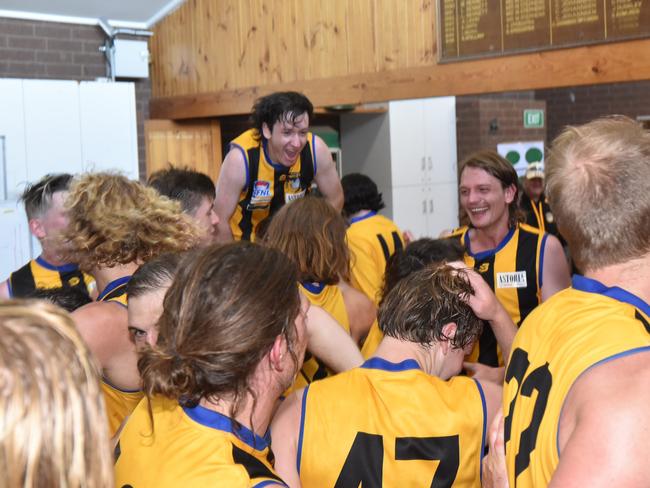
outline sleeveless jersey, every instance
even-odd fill
[[[465,377],[456,377],[448,381],[424,373],[412,358],[396,364],[374,356],[360,367],[312,384],[304,391],[297,458],[297,466],[303,487],[364,487],[434,486],[439,487],[480,487],[481,460],[486,432],[486,410],[483,392],[478,382]]]
[[[544,232],[554,235],[560,239],[563,245],[565,244],[557,228],[552,211],[544,194],[541,195],[540,200],[536,202],[523,192],[520,202],[520,207],[526,216],[526,224],[532,227],[537,228]]]
[[[199,406],[192,408],[181,407],[176,401],[157,397],[151,400],[153,419],[153,431],[148,409],[149,403],[147,399],[141,401],[129,419],[120,436],[115,452],[115,475],[117,487],[149,488],[206,487],[262,487],[273,483],[286,486],[274,471],[272,464],[273,460],[269,445],[269,436],[261,437],[244,427],[240,427],[235,434],[230,418]]]
[[[310,190],[312,181],[317,171],[314,134],[307,133],[308,141],[299,156],[295,164],[289,168],[272,161],[268,153],[266,139],[257,140],[254,136],[258,132],[252,129],[245,132],[233,140],[230,144],[230,149],[240,150],[245,160],[246,178],[246,183],[240,195],[238,203],[230,220],[231,231],[235,240],[254,240],[256,226],[263,220],[274,214],[286,203],[304,197]]]
[[[637,297],[617,287],[609,288],[594,280],[574,274],[572,287],[556,294],[538,308],[527,318],[515,338],[505,379],[504,400],[506,455],[510,486],[523,488],[547,486],[559,462],[558,434],[561,411],[568,393],[577,378],[591,367],[622,356],[650,350],[650,306]]]
[[[327,312],[349,333],[350,331],[349,320],[342,293],[338,286],[334,285],[324,285],[317,283],[301,283],[299,288],[311,304],[315,305],[323,309]],[[324,378],[332,374],[330,370],[319,360],[307,351],[304,360],[303,365],[296,378],[294,384],[289,391],[303,388],[313,381]]]
[[[21,268],[11,274],[8,280],[9,295],[13,298],[25,298],[38,289],[67,288],[76,288],[88,294],[93,290],[95,282],[91,276],[82,272],[76,264],[67,264],[60,266],[56,266],[49,263],[40,256],[33,260],[31,260]]]
[[[453,232],[450,238],[458,238],[466,251],[464,259],[467,266],[474,268],[484,279],[494,292],[497,298],[509,314],[515,324],[519,326],[526,317],[541,301],[542,275],[545,244],[547,235],[539,230],[523,224],[519,224],[512,228],[496,248],[478,253],[472,253],[468,227],[462,227]],[[503,366],[503,359],[491,328],[486,326],[467,361],[478,362],[491,366]]]
[[[110,436],[113,437],[126,417],[128,417],[143,397],[143,392],[139,390],[122,390],[112,385],[104,378],[102,378],[101,387],[105,402],[108,419]]]
[[[117,279],[109,283],[99,295],[97,299],[98,302],[114,302],[126,307],[128,303],[127,288],[128,282],[132,276],[128,275]]]

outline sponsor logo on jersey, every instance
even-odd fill
[[[270,199],[271,197],[270,186],[270,182],[261,180],[257,180],[254,184],[251,198],[254,200]]]
[[[299,199],[304,197],[306,194],[306,190],[302,190],[302,191],[295,193],[285,193],[285,203],[288,203]]]
[[[478,272],[481,273],[486,273],[489,269],[490,263],[486,262],[487,263],[482,263],[478,269]]]
[[[527,287],[527,279],[525,271],[518,271],[516,272],[511,272],[497,273],[497,288],[523,288]]]

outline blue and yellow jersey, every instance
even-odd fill
[[[234,139],[230,144],[230,149],[240,150],[245,161],[246,183],[241,192],[238,203],[230,220],[231,231],[235,240],[254,240],[255,229],[260,222],[277,212],[286,203],[301,198],[309,192],[317,167],[315,148],[315,139],[312,133],[307,134],[308,141],[294,165],[289,168],[272,161],[268,153],[267,144],[264,138],[256,139],[257,130],[250,129]]]
[[[81,271],[76,264],[67,264],[60,266],[52,265],[40,256],[39,256],[11,274],[8,280],[8,285],[9,293],[12,298],[23,298],[28,297],[37,290],[43,289],[66,288],[76,288],[90,295],[94,289],[95,285],[94,279],[89,275]]]
[[[105,402],[107,413],[109,428],[109,433],[111,437],[115,435],[122,423],[132,412],[143,397],[143,392],[140,390],[122,390],[112,385],[104,378],[102,378],[101,387]]]
[[[545,244],[548,234],[524,224],[520,224],[512,228],[496,248],[476,253],[472,251],[469,228],[463,227],[453,232],[450,238],[458,238],[465,249],[465,263],[477,271],[484,279],[494,292],[497,298],[509,314],[515,324],[519,325],[533,309],[541,303],[542,274]],[[491,327],[485,327],[468,360],[492,366],[503,366],[503,360]]]
[[[505,379],[503,400],[506,455],[510,486],[523,488],[547,486],[559,462],[560,455],[558,441],[560,417],[565,400],[571,388],[580,375],[592,367],[623,356],[650,350],[650,306],[641,299],[618,287],[609,288],[594,280],[575,274],[572,287],[557,293],[530,314],[515,337]]]
[[[127,290],[127,284],[131,277],[130,274],[129,276],[125,276],[112,281],[102,290],[97,299],[98,302],[114,302],[127,307],[128,303]]]
[[[200,406],[189,408],[182,407],[174,400],[157,397],[151,400],[153,423],[148,411],[149,402],[146,398],[141,401],[130,417],[120,435],[116,450],[115,478],[117,487],[130,486],[134,488],[219,487],[262,487],[272,484],[286,486],[274,471],[268,435],[262,437],[242,426],[235,430],[231,418]]]
[[[312,305],[315,305],[327,311],[348,333],[350,332],[349,319],[347,311],[340,288],[335,285],[326,285],[318,283],[306,283],[299,284],[299,288]],[[294,384],[289,391],[299,389],[304,387],[313,381],[324,378],[332,374],[330,370],[317,358],[310,353],[306,352],[302,368],[298,373]]]
[[[411,486],[480,487],[481,461],[486,432],[486,407],[482,389],[478,383],[466,377],[456,377],[447,382],[423,372],[415,360],[409,359],[396,364],[374,356],[360,367],[309,385],[303,395],[297,461],[302,487],[349,486],[384,486],[388,487]]]

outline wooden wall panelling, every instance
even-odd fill
[[[176,167],[188,167],[207,174],[215,181],[218,176],[222,159],[220,125],[218,120],[208,120],[185,122],[177,122],[169,120],[148,120],[145,124],[145,128],[147,163],[147,177],[158,170],[167,168],[170,164]]]

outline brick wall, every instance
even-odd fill
[[[635,82],[574,87],[557,89],[537,90],[534,97],[539,100],[545,100],[547,104],[548,138],[549,143],[555,138],[564,126],[584,123],[601,116],[611,114],[620,114],[635,118],[642,115],[650,115],[650,81]]]
[[[98,49],[104,42],[105,36],[100,27],[94,26],[0,18],[0,78],[59,79],[85,81],[106,76],[105,57]],[[148,107],[151,94],[151,84],[149,80],[135,81],[139,161],[140,174],[145,175],[144,120],[148,119]]]

